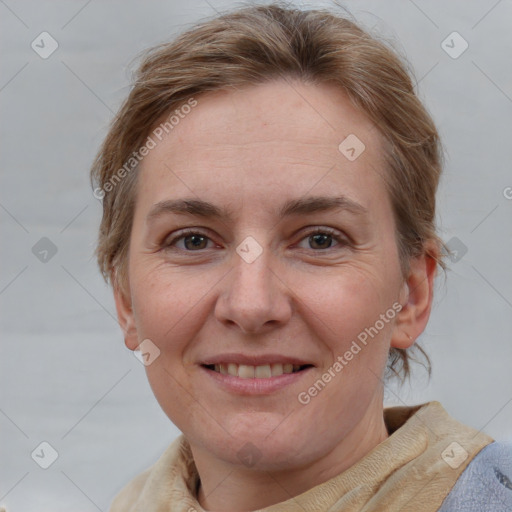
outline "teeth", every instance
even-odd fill
[[[284,364],[283,366],[283,370],[285,374],[292,373],[293,371],[293,364]]]
[[[282,364],[272,364],[271,367],[271,375],[274,376],[282,375],[284,373]]]
[[[271,370],[270,365],[263,365],[261,366],[257,366],[255,367],[254,376],[257,378],[270,378],[271,376]]]
[[[239,365],[232,363],[227,364],[218,364],[214,365],[214,371],[222,374],[226,374],[244,379],[259,378],[268,378],[285,374],[288,374],[299,371],[301,365],[285,364],[277,363],[257,366],[247,365]]]
[[[254,378],[255,374],[255,367],[253,366],[243,365],[239,365],[238,370],[238,377],[241,378],[245,379]]]

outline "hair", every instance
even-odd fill
[[[138,168],[132,161],[162,116],[171,114],[191,100],[209,92],[262,83],[275,79],[298,79],[312,84],[333,83],[346,93],[351,102],[374,123],[382,137],[387,168],[384,174],[394,213],[397,244],[402,272],[406,275],[410,258],[424,254],[432,258],[444,269],[441,250],[444,246],[436,232],[435,221],[436,192],[442,168],[442,149],[437,130],[430,116],[415,93],[413,82],[405,64],[394,51],[349,20],[325,9],[300,10],[275,3],[241,8],[200,23],[171,41],[152,48],[145,52],[130,92],[114,119],[92,166],[91,179],[97,197],[102,198],[103,212],[96,251],[97,260],[104,279],[124,293],[128,287],[127,260],[135,203]],[[411,348],[415,347],[426,358],[429,375],[431,363],[422,348],[416,344],[408,349],[390,348],[388,367],[389,372],[405,379],[410,373]],[[130,160],[132,169],[125,167]]]

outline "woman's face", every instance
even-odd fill
[[[257,458],[261,468],[299,467],[321,458],[373,417],[382,417],[382,376],[390,346],[397,335],[397,312],[408,297],[400,270],[392,209],[382,176],[386,173],[380,136],[372,123],[355,109],[341,91],[333,86],[274,81],[261,85],[199,96],[195,107],[142,159],[129,255],[129,298],[124,301],[116,294],[117,311],[124,311],[127,347],[134,349],[144,340],[152,340],[146,375],[163,410],[194,447],[226,462],[239,464],[246,455]],[[303,368],[290,374],[290,365]]]

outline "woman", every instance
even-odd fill
[[[97,256],[104,277],[112,282],[119,320],[128,349],[140,351],[151,387],[164,412],[182,432],[154,465],[127,485],[112,503],[111,511],[242,511],[511,510],[511,451],[450,417],[437,401],[412,407],[383,408],[384,379],[391,374],[408,376],[410,351],[429,320],[436,267],[442,266],[441,243],[435,228],[435,194],[441,170],[440,144],[434,124],[415,94],[410,77],[394,53],[349,21],[324,11],[304,11],[274,5],[245,8],[195,27],[172,42],[153,49],[142,62],[134,87],[112,126],[92,169],[95,195],[104,201]]]

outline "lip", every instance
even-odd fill
[[[270,364],[291,364],[303,366],[308,365],[314,366],[311,361],[304,360],[296,357],[292,357],[279,354],[248,355],[237,353],[225,353],[206,358],[197,364],[204,365],[227,364],[232,363],[242,365],[258,366]],[[266,379],[258,379],[262,381]]]
[[[298,382],[315,367],[311,366],[295,373],[285,374],[268,378],[255,378],[245,379],[226,374],[219,373],[200,365],[199,368],[201,372],[227,392],[242,395],[269,395]]]

